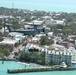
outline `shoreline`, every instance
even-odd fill
[[[26,66],[29,65],[27,66],[38,67],[45,67],[45,66],[34,63],[22,62],[18,61],[18,63],[25,64]]]
[[[21,64],[24,64],[29,66],[38,67],[43,67],[43,65],[41,65],[34,63],[30,62],[32,63],[27,62],[23,62],[16,60],[12,60],[10,59],[6,60],[0,59],[0,61],[13,61],[17,62]]]

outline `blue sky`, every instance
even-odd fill
[[[53,4],[51,3],[55,4],[53,3],[58,4],[76,4],[76,0],[0,0],[1,1],[5,1],[10,2],[8,1],[13,2],[32,2],[45,3],[50,3]]]
[[[75,8],[76,10],[76,0],[0,0],[0,7],[5,7],[12,8],[12,4],[14,4],[14,8],[18,8],[29,9],[34,10],[32,9],[41,10],[45,10],[48,11],[46,10],[51,11],[49,10],[54,11],[65,11],[72,12],[76,12]]]

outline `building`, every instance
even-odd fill
[[[45,56],[46,62],[45,60],[46,64],[52,65],[55,64],[56,65],[60,65],[61,62],[65,62],[67,65],[71,65],[72,55],[72,53],[70,52],[60,51],[52,50],[48,50],[46,54],[46,58]]]
[[[45,25],[50,25],[51,23],[51,16],[45,16],[41,18],[45,19],[44,20]]]
[[[35,20],[33,20],[32,23],[36,25],[42,25],[43,23],[43,21]]]
[[[4,40],[0,42],[0,45],[8,45],[15,46],[16,42],[17,44],[18,42],[19,41],[8,38],[5,38]]]
[[[45,25],[53,25],[51,26],[56,25],[65,25],[65,19],[61,20],[55,20],[50,16],[41,17],[45,20],[44,21]]]
[[[74,47],[70,47],[68,50],[72,51],[72,62],[76,62],[76,51]]]
[[[53,32],[49,32],[48,31],[47,36],[50,38],[54,37]]]
[[[47,48],[46,54],[45,57],[45,62],[47,65],[51,65],[56,64],[54,65],[59,65],[63,62],[64,62],[68,65],[71,65],[72,58],[72,54],[71,50],[69,50],[63,46],[61,45],[57,45],[55,44],[49,47],[51,48]]]
[[[65,19],[61,20],[56,20],[52,19],[51,21],[51,25],[65,25]]]

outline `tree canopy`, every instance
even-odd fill
[[[50,39],[46,36],[42,36],[40,40],[40,45],[50,45],[54,43],[55,42],[51,39]]]
[[[42,53],[36,52],[25,52],[27,53],[22,53],[19,59],[20,61],[29,62],[37,63],[43,65],[45,64],[45,52],[40,52]]]
[[[11,46],[7,45],[0,45],[0,57],[4,56],[2,55],[8,56],[10,54],[11,50]]]

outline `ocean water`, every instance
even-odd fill
[[[25,68],[25,64],[17,62],[11,61],[5,61],[3,65],[1,60],[0,62],[0,75],[75,75],[76,73],[76,71],[54,71],[40,72],[35,72],[23,73],[9,74],[7,73],[7,69],[12,69]],[[28,66],[27,64],[26,69]]]
[[[15,8],[19,8],[33,10],[40,10],[49,11],[62,12],[76,12],[76,1],[74,0],[0,0],[0,7],[4,7],[13,8],[11,7]]]

